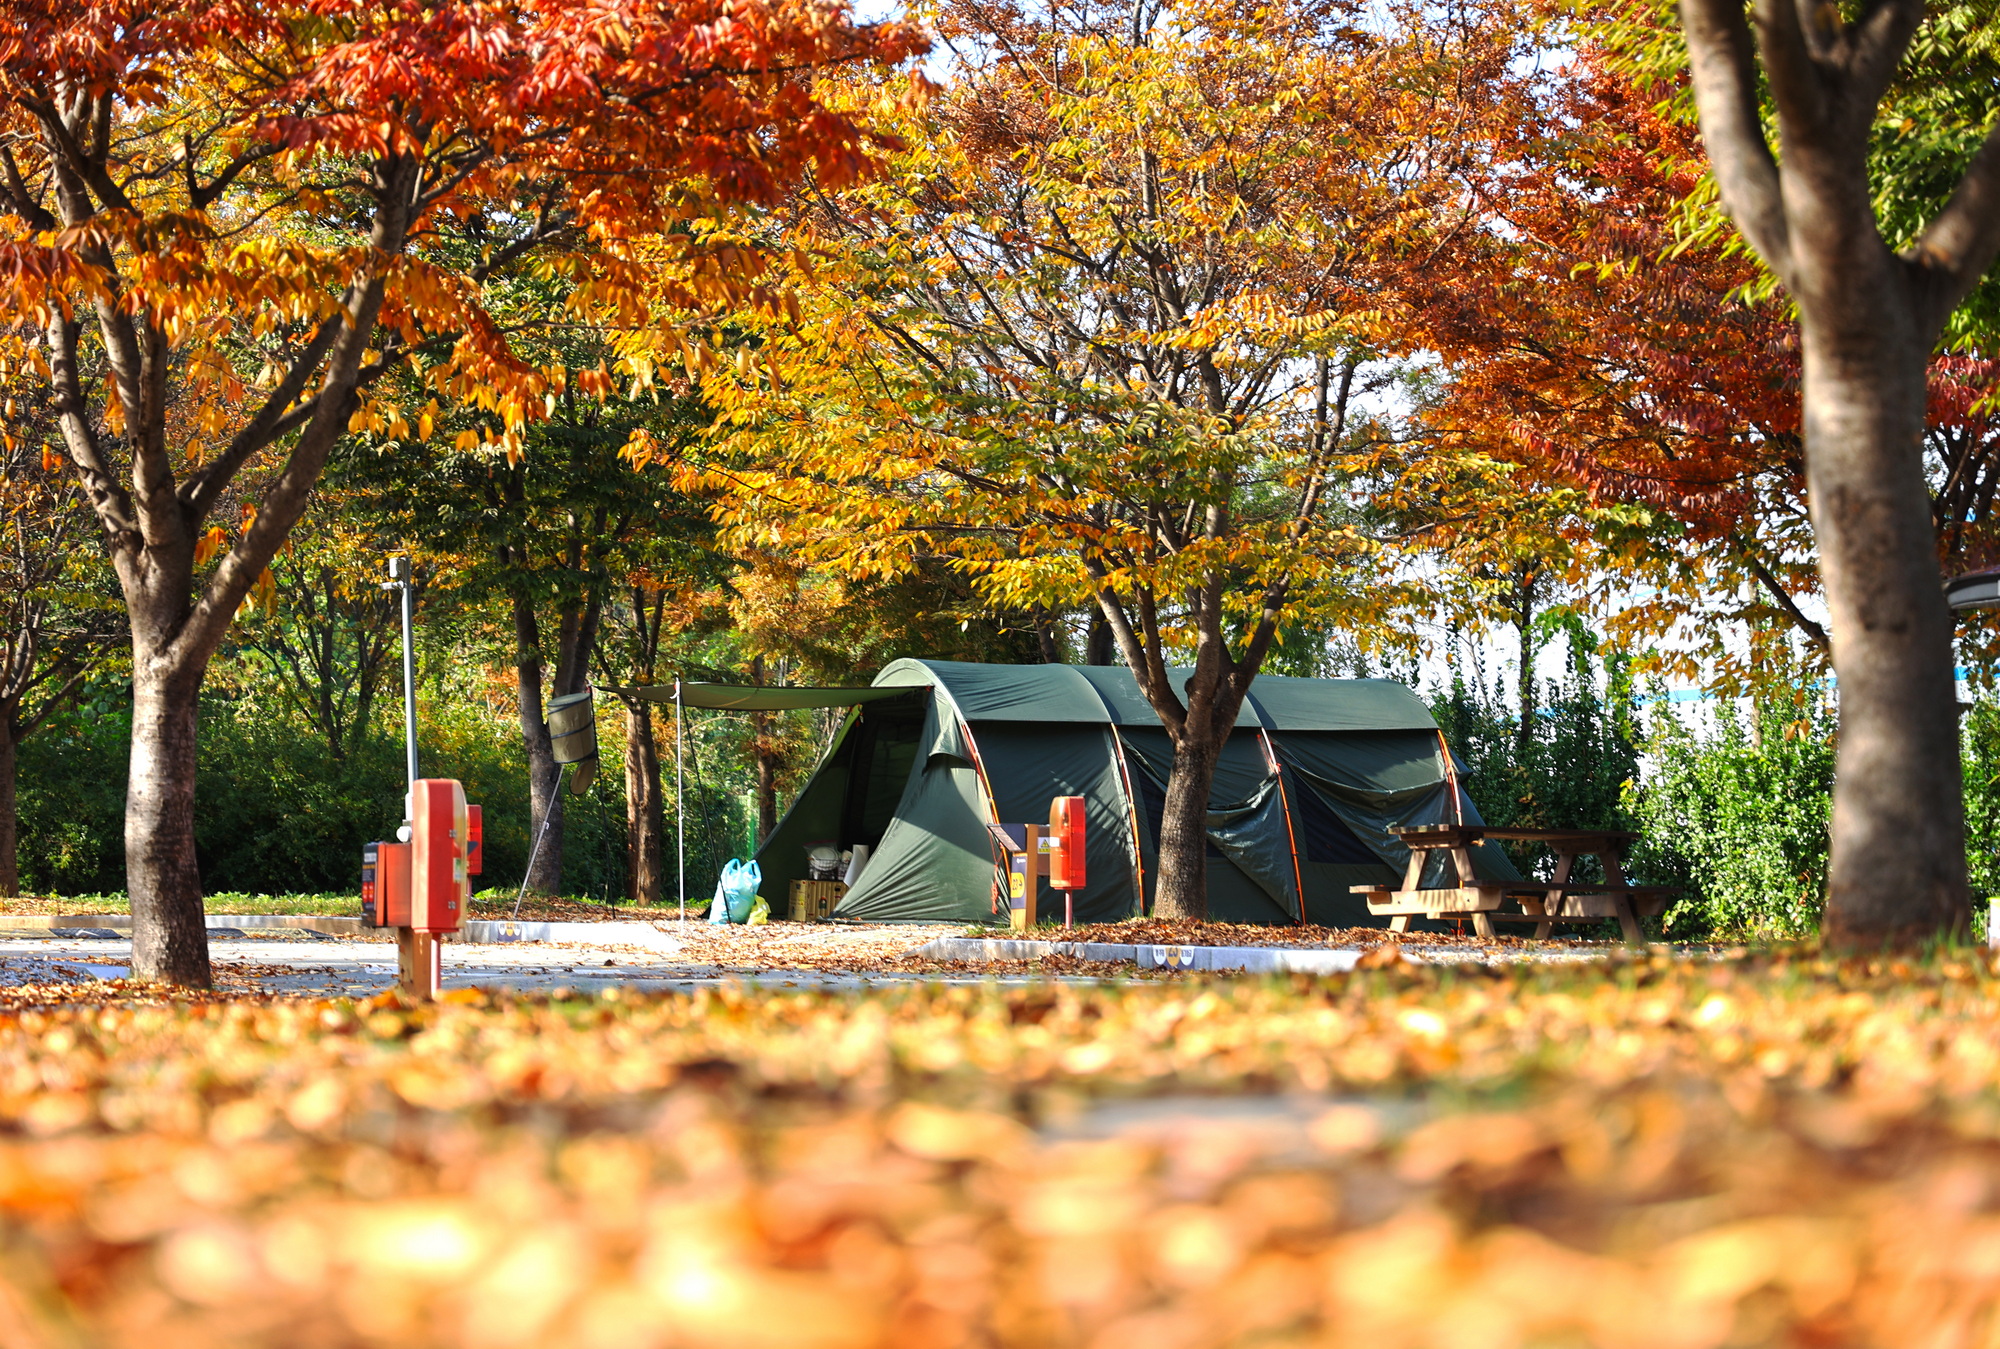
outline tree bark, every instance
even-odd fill
[[[125,832],[127,885],[134,925],[131,969],[134,978],[191,987],[209,987],[211,972],[194,835],[198,692],[201,679],[141,651],[134,663],[132,730]]]
[[[1201,921],[1207,919],[1206,868],[1208,807],[1221,740],[1209,735],[1186,735],[1176,738],[1159,839],[1157,843],[1158,873],[1152,912],[1155,917]]]
[[[1926,362],[1946,320],[2000,255],[2000,127],[1991,128],[1948,201],[1904,253],[1888,248],[1876,218],[1868,155],[1879,104],[1925,14],[1921,0],[1876,0],[1850,21],[1839,9],[1787,0],[1757,0],[1754,33],[1741,0],[1681,0],[1702,133],[1724,204],[1741,232],[1793,297],[1800,316],[1807,485],[1839,684],[1840,729],[1824,936],[1836,947],[1912,946],[1965,931],[1969,920],[1950,619],[1941,588],[1922,452]],[[1765,97],[1776,109],[1783,160],[1765,139]]]
[[[513,601],[517,646],[516,656],[519,715],[528,767],[531,812],[528,868],[524,879],[529,892],[544,896],[561,895],[564,805],[559,789],[560,770],[554,761],[551,739],[545,716],[544,667],[540,647],[540,630],[531,602],[518,597]]]
[[[759,712],[751,714],[752,748],[756,790],[757,820],[757,841],[760,846],[774,832],[777,824],[777,794],[776,785],[779,757],[772,742],[772,716],[768,713]],[[761,654],[751,660],[752,683],[760,687],[764,685],[765,661]]]
[[[753,714],[754,759],[758,820],[757,840],[760,846],[775,830],[778,822],[777,801],[777,786],[778,756],[771,743],[771,716],[767,713]]]
[[[659,903],[663,885],[663,793],[660,762],[653,730],[651,705],[643,700],[626,700],[626,737],[625,772],[628,833],[628,895],[637,906]]]
[[[1101,614],[1094,613],[1091,617],[1087,638],[1085,664],[1095,666],[1109,666],[1115,663],[1116,639],[1110,624],[1106,622]]]
[[[1852,320],[1830,334],[1825,323],[1805,327],[1803,345],[1808,492],[1829,616],[1840,713],[1824,937],[1838,946],[1916,945],[1942,932],[1963,931],[1970,920],[1950,614],[1942,593],[1926,485],[1918,469],[1926,403],[1927,343],[1889,308],[1858,305]]]
[[[1042,662],[1048,664],[1065,663],[1065,656],[1057,634],[1055,618],[1044,605],[1036,604],[1031,611],[1031,618],[1037,637],[1038,653]]]

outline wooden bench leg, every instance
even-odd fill
[[[1629,890],[1621,888],[1612,891],[1613,902],[1624,940],[1631,945],[1648,946],[1648,940],[1637,917]],[[1626,883],[1617,853],[1613,850],[1597,854],[1608,882],[1611,886],[1624,887]]]
[[[1524,914],[1533,915],[1547,915],[1549,910],[1545,900],[1526,895],[1519,897]],[[1543,939],[1550,935],[1553,929],[1553,921],[1545,921],[1536,924],[1530,936],[1535,939]]]
[[[1572,873],[1576,854],[1569,852],[1558,852],[1558,864],[1551,883],[1560,884],[1568,881]],[[1541,911],[1545,914],[1560,912],[1562,891],[1550,890],[1545,897]],[[1554,924],[1550,922],[1537,924],[1533,934],[1535,939],[1546,939],[1553,934]]]
[[[1468,848],[1460,847],[1451,850],[1451,856],[1460,887],[1472,887],[1478,884]],[[1470,915],[1474,934],[1485,939],[1497,936],[1495,926],[1487,912],[1475,910]]]
[[[1406,893],[1413,893],[1419,888],[1428,850],[1411,849],[1401,890]],[[1392,917],[1388,930],[1394,933],[1407,933],[1412,915],[1400,914]]]

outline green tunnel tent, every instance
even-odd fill
[[[1014,666],[906,659],[888,665],[874,682],[875,700],[854,707],[813,774],[756,857],[774,899],[807,874],[807,849],[816,843],[869,847],[870,857],[836,909],[836,916],[870,921],[983,922],[994,917],[997,873],[986,824],[1045,821],[1055,795],[1085,796],[1088,837],[1087,888],[1074,897],[1077,921],[1115,921],[1149,910],[1157,871],[1156,846],[1172,757],[1168,736],[1127,668],[1053,664]],[[1398,882],[1409,858],[1389,826],[1479,819],[1448,767],[1443,737],[1421,701],[1395,681],[1258,677],[1218,765],[1208,816],[1208,914],[1217,921],[1355,926],[1373,922],[1353,884]],[[1486,844],[1474,852],[1475,867],[1489,880],[1521,879],[1502,851]]]

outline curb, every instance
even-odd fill
[[[679,952],[685,943],[647,922],[523,922],[500,920],[465,920],[453,940],[466,944],[504,944],[526,942],[565,944],[645,946],[668,952]]]
[[[206,928],[235,930],[262,929],[312,930],[331,935],[349,935],[363,931],[359,917],[308,915],[243,915],[209,914],[204,917]],[[112,933],[118,935],[128,933],[132,925],[130,914],[0,915],[0,932],[28,931]]]
[[[1034,959],[1058,954],[1096,962],[1130,962],[1142,969],[1206,970],[1257,973],[1347,973],[1354,969],[1362,954],[1360,950],[1225,946],[1186,946],[964,938],[937,938],[907,952],[911,957],[972,962]]]

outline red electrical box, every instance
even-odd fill
[[[410,853],[409,926],[417,932],[438,933],[459,930],[469,886],[468,857],[470,841],[469,812],[461,783],[448,779],[420,779],[413,785]]]
[[[1048,851],[1047,873],[1051,888],[1067,891],[1081,890],[1086,884],[1085,796],[1060,796],[1052,800],[1049,822],[1049,833],[1052,843]]]
[[[410,920],[410,845],[398,842],[377,842],[364,845],[362,877],[362,917],[364,925],[378,927],[406,926]]]
[[[481,874],[483,859],[483,831],[482,808],[478,803],[466,806],[468,822],[467,870],[469,876]]]

